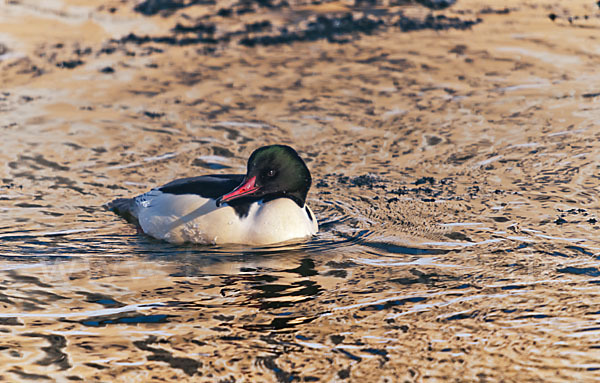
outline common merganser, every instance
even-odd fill
[[[293,148],[285,145],[272,145],[259,148],[253,152],[248,161],[246,175],[207,175],[176,180],[134,198],[119,198],[107,204],[107,208],[140,227],[143,232],[153,237],[174,243],[233,244],[265,245],[310,237],[318,231],[318,224],[313,213],[305,202],[312,181],[308,167]]]

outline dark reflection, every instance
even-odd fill
[[[257,358],[257,364],[267,369],[272,371],[275,375],[277,382],[291,382],[296,380],[297,376],[292,373],[285,371],[278,366],[275,361],[278,356],[270,356],[264,357],[262,356]]]
[[[142,324],[167,323],[172,316],[160,314],[152,315],[145,315],[134,312],[126,312],[117,314],[102,316],[97,316],[77,321],[63,320],[65,322],[75,322],[80,323],[85,326],[98,327],[102,327],[113,324],[129,324],[133,325]]]
[[[310,276],[318,274],[318,273],[315,269],[315,264],[313,260],[309,259],[302,259],[299,267],[293,269],[283,270],[285,272],[292,273],[296,273],[304,277]]]
[[[592,267],[573,267],[569,266],[569,267],[562,268],[557,270],[558,273],[563,273],[579,275],[583,275],[587,276],[596,277],[600,276],[600,271],[598,268]]]
[[[99,304],[106,308],[115,308],[125,306],[124,304],[119,302],[115,300],[109,295],[91,292],[81,291],[76,292],[86,297],[86,302],[95,303]]]
[[[568,246],[566,246],[566,249],[568,249],[576,251],[578,253],[584,254],[587,255],[592,256],[595,254],[579,246],[571,245]]]
[[[40,348],[46,353],[45,357],[37,361],[36,364],[44,366],[56,365],[61,370],[66,370],[71,367],[67,354],[62,351],[67,345],[67,342],[65,337],[61,335],[53,334],[31,333],[27,333],[23,336],[44,339],[50,344],[48,346]]]
[[[445,321],[453,321],[457,320],[468,319],[477,317],[480,313],[480,311],[476,310],[472,312],[455,314],[443,319],[440,320]]]
[[[16,261],[35,261],[42,269],[42,278],[19,271],[6,271],[7,280],[41,289],[49,289],[53,286],[45,281],[48,277],[59,282],[80,280],[84,283],[97,280],[98,291],[88,286],[74,291],[65,297],[57,295],[60,299],[76,299],[74,305],[87,312],[91,309],[98,312],[83,318],[62,318],[61,322],[78,324],[88,327],[101,327],[126,324],[136,326],[164,324],[176,321],[203,322],[211,312],[213,320],[229,322],[242,321],[241,327],[247,331],[280,331],[313,321],[325,309],[316,307],[310,315],[293,311],[295,307],[317,298],[324,290],[318,279],[318,265],[324,265],[328,248],[340,248],[356,239],[347,239],[337,242],[317,239],[307,243],[249,249],[242,246],[224,247],[191,245],[177,246],[140,235],[106,235],[83,238],[77,243],[71,240],[73,233],[53,238],[60,256],[14,257]],[[156,274],[164,273],[155,288],[148,287],[136,293],[160,303],[155,306],[139,306],[140,310],[106,314],[106,310],[120,308],[139,301],[133,301],[116,288],[117,284],[136,289],[135,280]],[[21,310],[42,312],[47,301],[36,299],[34,289],[20,289],[25,298],[19,298]],[[259,309],[260,319],[251,316],[240,318],[219,313],[220,307],[226,312],[232,306]],[[70,257],[66,255],[76,250],[86,249],[87,257]],[[28,244],[49,240],[42,236],[27,239]],[[229,331],[229,326],[210,326],[213,331]],[[14,306],[13,298],[6,295],[6,301]],[[336,273],[334,278],[345,278],[345,274]],[[113,256],[126,251],[130,256]],[[106,250],[105,256],[97,256],[102,249]],[[203,295],[202,291],[211,291],[210,295]],[[105,241],[105,245],[99,244],[99,239]],[[119,244],[111,249],[109,244]],[[351,262],[343,267],[353,267]],[[172,313],[182,313],[182,318]]]
[[[162,343],[154,336],[147,337],[147,339],[133,342],[133,345],[139,349],[152,353],[146,358],[150,361],[161,361],[166,363],[173,368],[181,370],[187,375],[190,376],[198,374],[198,369],[202,367],[204,363],[191,358],[173,356],[171,352],[156,345]]]
[[[378,311],[390,309],[395,307],[404,305],[408,303],[416,303],[421,302],[427,299],[423,297],[412,297],[408,298],[396,300],[391,300],[381,304],[376,304],[367,306],[360,309],[362,311]]]
[[[292,251],[285,251],[280,254],[271,252],[267,253],[249,254],[234,256],[204,257],[200,260],[197,256],[177,257],[178,262],[174,264],[177,272],[170,274],[171,277],[190,277],[202,275],[210,275],[211,270],[219,270],[231,263],[243,265],[240,267],[234,266],[228,274],[223,275],[211,274],[220,278],[220,285],[222,289],[222,294],[242,293],[245,298],[237,301],[240,305],[257,307],[263,310],[273,310],[285,307],[292,307],[297,304],[311,300],[318,296],[323,289],[317,282],[308,278],[319,274],[315,268],[315,261],[309,258],[299,258],[305,254]],[[273,268],[271,264],[276,263],[280,260],[284,265],[296,264],[296,267],[280,268]],[[279,318],[273,323],[287,323],[290,319],[283,319]],[[258,267],[246,267],[247,264],[256,264]],[[281,326],[274,324],[270,327]],[[263,262],[266,266],[260,266]]]
[[[270,323],[266,324],[252,324],[243,326],[244,329],[250,331],[267,331],[280,330],[291,329],[296,327],[302,324],[309,323],[315,320],[317,316],[311,317],[292,317],[274,318]]]
[[[254,289],[258,290],[260,293],[250,295],[252,300],[256,299],[261,302],[260,307],[264,309],[271,309],[294,306],[295,304],[309,300],[315,297],[322,289],[319,285],[311,281],[301,281],[297,282],[293,282],[290,284],[269,284],[254,286]],[[291,300],[284,300],[285,297],[289,297]],[[277,300],[272,300],[272,298],[277,298]],[[303,299],[298,299],[299,296]]]

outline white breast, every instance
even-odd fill
[[[248,240],[252,240],[252,243],[259,244],[266,244],[282,242],[297,238],[305,238],[315,234],[318,230],[318,225],[312,213],[309,214],[306,209],[301,208],[294,202],[287,198],[279,198],[265,203],[257,203],[257,209],[252,217],[249,215],[247,219],[253,222],[248,231]]]
[[[281,198],[264,203],[258,202],[252,204],[246,217],[240,218],[232,207],[225,205],[217,208],[215,200],[190,194],[175,195],[154,190],[136,198],[136,211],[141,228],[148,235],[174,243],[191,242],[205,244],[241,244],[264,245],[309,237],[318,231],[318,225],[308,212],[289,199]]]

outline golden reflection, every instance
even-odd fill
[[[598,43],[599,12],[594,2],[484,2],[461,0],[443,10],[426,9],[417,2],[257,2],[209,3],[159,1],[152,4],[180,4],[174,9],[155,9],[143,1],[17,0],[0,4],[0,129],[4,141],[0,155],[0,333],[0,375],[8,381],[313,381],[598,381],[598,284],[600,280],[598,229]],[[251,150],[272,143],[292,144],[305,157],[315,179],[310,201],[323,230],[310,243],[262,248],[175,246],[148,238],[101,207],[116,197],[135,195],[173,179],[210,173],[240,173]]]

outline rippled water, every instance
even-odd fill
[[[493,2],[461,1],[447,9],[432,11],[418,5],[290,2],[194,4],[171,10],[134,9],[141,2],[18,1],[0,5],[0,125],[3,138],[0,154],[0,333],[0,377],[8,381],[323,381],[596,381],[600,376],[600,243],[598,239],[599,142],[598,117],[599,11],[593,2],[508,2],[501,8]],[[149,238],[101,207],[116,197],[135,195],[176,178],[211,173],[244,172],[246,159],[255,148],[269,143],[290,143],[306,158],[315,182],[308,197],[322,230],[308,243],[268,248],[176,246]]]

